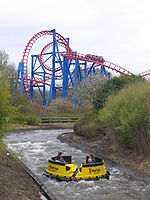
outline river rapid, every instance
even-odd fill
[[[150,200],[150,185],[147,183],[133,176],[129,173],[122,170],[116,165],[111,165],[110,162],[106,162],[106,169],[110,171],[111,175],[110,180],[100,179],[102,180],[92,181],[66,182],[59,182],[46,177],[42,175],[44,170],[47,168],[47,160],[51,157],[57,155],[58,151],[62,151],[64,155],[72,155],[73,161],[78,167],[82,162],[85,163],[85,158],[90,152],[84,152],[79,149],[72,147],[65,143],[61,143],[57,138],[58,135],[64,133],[74,131],[71,129],[57,129],[55,130],[38,130],[11,134],[4,138],[3,141],[7,146],[11,150],[17,155],[22,162],[42,180],[42,183],[47,190],[51,190],[57,199],[64,200],[68,200],[72,199],[77,200],[115,200],[134,200],[132,199],[141,200]]]

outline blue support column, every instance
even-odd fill
[[[56,48],[57,52],[58,61],[60,65],[62,71],[62,67],[63,68],[61,59],[59,50],[57,41],[55,41]]]
[[[111,76],[111,73],[108,72],[107,75],[107,76],[110,80]]]
[[[51,83],[49,90],[48,97],[46,103],[46,108],[47,110],[50,98],[51,91],[52,87],[51,88],[52,84],[52,80]]]
[[[89,74],[91,78],[91,72],[93,68],[95,63],[92,63],[92,64],[89,69],[87,75],[88,76]]]
[[[68,70],[67,69],[68,65],[68,61],[64,56],[63,58],[63,72],[62,70],[63,78],[63,83],[62,94],[62,98],[65,99],[66,99],[66,98],[68,94]]]
[[[78,61],[78,78],[79,82],[82,82],[83,78],[82,69],[81,71],[79,60]]]
[[[17,75],[16,81],[16,85],[15,86],[17,91],[17,83],[19,79],[19,75],[21,72],[21,95],[23,95],[24,91],[24,85],[23,80],[24,82],[23,78],[24,80],[24,62],[20,62],[18,66]]]
[[[69,41],[70,43],[69,38],[66,38],[66,39],[68,43],[69,46]]]
[[[24,91],[24,62],[20,63],[21,65],[21,95],[23,95]]]
[[[31,55],[31,77],[30,88],[31,98],[33,102],[33,88],[32,84],[34,76],[34,57],[35,56]]]
[[[86,81],[87,75],[87,62],[85,61],[84,74],[85,77],[84,77]]]
[[[95,75],[95,68],[93,68],[93,75]]]
[[[56,95],[55,80],[55,54],[56,40],[56,33],[54,28],[53,33],[53,45],[52,60],[52,80],[51,84],[52,98],[52,102],[55,98],[56,100]]]
[[[42,104],[45,105],[46,100],[44,99],[46,99],[45,92],[46,88],[45,83],[46,74],[45,69],[41,65],[39,57],[39,55],[31,55],[31,79],[29,87],[30,85],[30,95],[29,97],[31,101],[33,101],[33,97],[35,98],[37,105],[38,103],[38,99],[36,95],[36,90],[35,92],[34,88],[37,88],[41,96],[42,100]],[[33,85],[33,81],[37,78],[35,77],[40,77],[38,78],[43,79],[43,83],[37,83]]]
[[[73,99],[72,103],[73,101],[73,106],[75,106],[76,102],[76,89],[78,74],[78,65],[79,61],[77,58],[75,61],[75,69],[74,76],[73,89]]]
[[[43,107],[45,104],[45,72],[44,70],[43,81]]]
[[[107,76],[105,67],[103,66],[101,66],[100,74],[102,78],[103,75]]]
[[[15,86],[14,91],[14,97],[16,95],[17,91],[17,84],[19,79],[19,75],[21,72],[21,95],[23,95],[24,91],[24,86],[23,82],[24,74],[24,62],[20,62],[18,66],[17,74]]]

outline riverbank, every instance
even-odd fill
[[[7,151],[4,145],[2,144],[0,144],[0,199],[7,200],[40,200],[42,195],[42,192],[40,188],[35,182],[28,174],[24,169],[20,162],[15,157],[14,155],[10,153],[8,157],[7,155]]]
[[[46,129],[57,129],[72,128],[73,130],[74,123],[56,123],[58,124],[54,123],[48,123],[45,125],[34,125],[36,126],[25,125],[21,126],[23,125],[13,125],[12,127],[12,125],[5,130],[7,130],[6,135],[10,133],[11,135],[12,131],[14,133],[16,133],[24,131],[36,130],[43,129],[43,130]]]
[[[86,148],[89,152],[90,153],[101,156],[112,161],[113,161],[118,164],[132,170],[135,175],[139,178],[145,180],[150,183],[150,158],[148,157],[143,156],[139,156],[135,153],[129,150],[125,150],[115,144],[112,145],[108,138],[106,136],[102,135],[96,137],[90,140],[81,136],[79,136],[74,133],[66,133],[59,136],[58,139],[63,142],[66,142],[70,144],[77,145],[78,148]]]
[[[0,160],[1,165],[0,166],[0,199],[9,200],[9,199],[13,200],[22,199],[20,200],[35,199],[41,199],[41,189],[34,181],[26,172],[19,162],[12,156],[10,156],[8,166],[7,163],[6,156],[4,156],[2,161]],[[62,141],[68,142],[70,144],[77,144],[79,149],[83,149],[79,147],[84,147],[89,150],[89,153],[93,153],[98,155],[102,155],[102,156],[122,165],[122,166],[126,166],[136,171],[135,172],[143,175],[143,172],[149,176],[150,174],[150,165],[149,161],[144,159],[145,158],[138,157],[130,152],[125,152],[117,146],[111,146],[110,142],[107,137],[101,136],[89,140],[74,134],[75,133],[68,133],[66,134],[62,134],[59,139]],[[64,126],[61,124],[57,125],[53,125],[45,127],[31,127],[19,129],[19,126],[15,132],[19,132],[32,130],[45,129],[72,128],[72,125],[67,124]],[[6,154],[6,149],[2,154],[2,155]]]
[[[35,181],[27,172],[22,164],[16,157],[12,152],[9,152],[9,159],[7,156],[7,149],[4,144],[3,145],[0,141],[0,199],[7,200],[38,200],[45,199],[43,194],[43,190],[41,188]],[[24,126],[16,125],[14,131],[11,126],[11,129],[7,131],[6,135],[8,135],[14,133],[18,133],[23,131],[27,131],[45,129],[54,129],[69,128],[73,128],[73,124],[67,124],[69,123],[63,124],[64,123],[56,124],[52,123],[45,126]]]

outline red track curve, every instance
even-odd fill
[[[111,71],[116,71],[116,72],[121,74],[122,75],[132,75],[132,73],[125,69],[120,66],[110,62],[102,60],[102,59],[97,57],[93,55],[88,56],[90,55],[88,54],[86,55],[78,53],[68,52],[64,52],[62,53],[61,54],[61,55],[69,59],[73,59],[74,60],[78,58],[79,60],[91,62],[95,63],[96,66],[101,65],[105,66],[107,68],[113,70]]]
[[[49,43],[44,47],[39,55],[39,58],[41,63],[43,67],[49,71],[52,71],[52,69],[45,64],[44,59],[44,54],[47,50],[48,49],[53,45],[53,42],[52,42],[50,43]],[[58,40],[57,43],[61,46],[65,48],[67,52],[67,49],[64,43],[60,42],[60,40]],[[60,66],[59,68],[56,68],[55,71],[56,72],[61,70]]]
[[[150,75],[150,70],[146,70],[148,71],[142,72],[140,73],[139,76],[144,77]]]
[[[53,30],[49,31],[50,30],[45,30],[37,33],[30,39],[25,48],[23,54],[21,61],[22,62],[24,62],[24,76],[26,80],[28,76],[27,74],[27,70],[28,60],[29,54],[33,45],[36,41],[38,39],[43,36],[47,35],[51,35],[53,34]],[[60,44],[64,44],[67,51],[70,52],[71,50],[66,39],[58,33],[56,33],[56,37],[59,41]]]
[[[53,35],[53,30],[46,30],[39,32],[34,35],[28,42],[24,50],[23,55],[21,61],[22,62],[24,63],[24,89],[26,96],[29,90],[29,85],[30,81],[28,80],[30,80],[28,76],[28,60],[29,54],[31,50],[33,45],[39,38],[44,36],[47,35]],[[58,43],[64,45],[67,51],[70,52],[71,50],[71,48],[70,48],[68,43],[66,39],[58,33],[54,33],[56,34],[56,39],[60,42]]]
[[[112,70],[113,71],[114,71],[121,74],[122,75],[133,75],[133,73],[132,73],[118,65],[115,64],[108,61],[105,61],[104,64],[105,67]]]

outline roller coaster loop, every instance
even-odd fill
[[[117,73],[121,75],[132,75],[132,73],[122,67],[110,62],[106,61],[102,56],[98,56],[90,54],[82,54],[72,51],[69,45],[69,39],[64,37],[58,33],[54,30],[45,30],[37,33],[29,40],[24,49],[21,61],[19,62],[17,74],[16,86],[16,90],[18,81],[21,85],[21,94],[25,93],[29,100],[33,105],[38,105],[46,111],[50,102],[56,99],[56,92],[57,90],[61,91],[63,100],[68,96],[68,91],[73,90],[73,95],[72,100],[74,106],[76,103],[76,98],[75,96],[77,84],[78,83],[82,82],[83,78],[85,81],[88,77],[92,78],[95,74],[99,74],[101,78],[103,76],[110,78],[111,73],[107,71],[109,71]],[[31,49],[33,49],[34,45],[39,39],[44,37],[46,35],[49,42],[43,46],[42,50],[37,54],[29,56],[31,53]],[[144,76],[150,75],[150,70],[138,75],[145,77]],[[31,59],[31,65],[29,65],[29,59]]]

